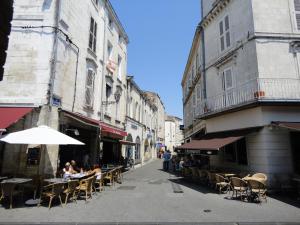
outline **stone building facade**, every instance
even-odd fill
[[[296,0],[278,1],[268,0],[264,1],[256,0],[208,0],[202,2],[202,20],[196,30],[190,53],[182,81],[184,112],[185,138],[187,142],[196,139],[235,137],[240,136],[239,140],[223,147],[215,156],[210,157],[211,167],[221,167],[251,172],[262,172],[267,174],[269,183],[273,187],[280,187],[281,183],[300,173],[299,166],[300,155],[296,150],[299,146],[300,117],[299,110],[300,95],[299,54],[299,32],[300,26],[298,18],[300,2]]]
[[[168,115],[166,115],[165,118],[165,147],[173,153],[176,147],[181,145],[184,141],[184,137],[183,132],[180,128],[180,125],[182,125],[182,119],[178,118],[179,117]]]
[[[119,160],[121,153],[121,145],[119,141],[127,135],[125,131],[126,101],[127,47],[128,37],[109,1],[103,0],[95,0],[85,1],[81,4],[73,4],[69,1],[42,1],[15,0],[11,34],[7,54],[4,77],[0,85],[0,109],[2,114],[10,110],[16,114],[14,119],[5,125],[7,132],[25,129],[39,125],[46,125],[72,136],[86,144],[82,147],[64,146],[47,146],[46,151],[40,151],[29,149],[30,146],[1,144],[2,173],[21,173],[34,174],[39,170],[38,165],[29,164],[30,158],[40,154],[44,154],[46,165],[40,172],[47,174],[53,174],[68,160],[75,159],[80,163],[85,154],[89,156],[91,165],[98,162],[109,163]]]

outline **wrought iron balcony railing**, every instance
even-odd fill
[[[249,104],[256,102],[261,102],[265,101],[272,102],[300,102],[300,79],[271,78],[258,78],[249,81],[237,87],[227,90],[220,94],[215,96],[209,97],[197,105],[196,113],[196,117],[200,118],[204,116],[232,109]]]

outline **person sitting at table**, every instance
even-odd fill
[[[80,169],[77,165],[75,160],[71,160],[71,166],[74,174],[75,173],[79,173],[80,171]]]
[[[93,169],[90,173],[95,173],[96,179],[99,180],[101,179],[101,170],[99,165],[98,164],[94,164]]]
[[[65,169],[64,167],[63,172],[64,173],[63,176],[65,178],[72,176],[70,175],[73,174],[73,170],[71,165],[68,161],[65,165]]]

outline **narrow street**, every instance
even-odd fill
[[[142,167],[126,173],[122,184],[117,184],[114,188],[107,187],[105,191],[96,195],[86,203],[84,200],[78,200],[77,204],[71,202],[62,208],[58,204],[49,210],[46,206],[36,207],[28,207],[18,206],[12,210],[8,210],[1,207],[0,212],[1,223],[6,222],[37,222],[64,222],[74,224],[99,223],[110,222],[107,224],[112,224],[120,222],[135,223],[150,222],[154,224],[168,222],[200,222],[230,222],[255,222],[261,221],[270,222],[278,222],[282,221],[289,222],[300,222],[300,209],[289,204],[270,198],[267,203],[258,204],[241,202],[237,200],[230,200],[226,199],[227,194],[221,195],[217,194],[212,190],[205,187],[201,188],[196,185],[192,185],[178,180],[178,178],[161,170],[161,160],[157,160]],[[173,193],[181,191],[182,189],[183,193]]]

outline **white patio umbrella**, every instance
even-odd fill
[[[21,131],[11,133],[6,135],[1,138],[0,137],[0,141],[2,141],[11,144],[23,144],[44,145],[85,145],[85,144],[60,132],[53,129],[47,126],[43,125],[38,127],[28,129]]]
[[[37,145],[41,145],[43,149],[46,145],[85,145],[85,144],[60,132],[49,127],[44,125],[41,126],[32,128],[21,131],[11,133],[6,135],[1,138],[0,137],[0,141],[2,141],[11,144],[20,144]],[[43,151],[39,168],[38,173],[43,169],[44,165],[44,159],[45,151]]]

